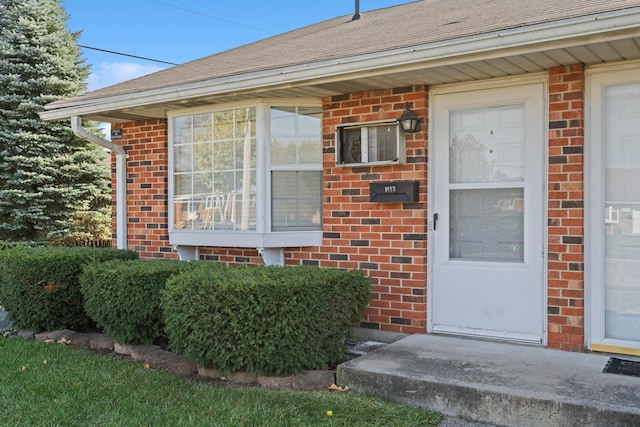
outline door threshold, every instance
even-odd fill
[[[623,346],[618,346],[602,344],[590,344],[590,350],[594,352],[598,352],[620,354],[631,355],[636,356],[640,356],[640,348],[627,347]]]
[[[483,330],[478,329],[455,327],[457,328],[438,326],[434,326],[431,332],[438,335],[446,335],[493,341],[498,342],[512,343],[539,346],[543,346],[543,342],[540,336],[533,334],[517,333]]]

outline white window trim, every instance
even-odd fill
[[[272,248],[320,246],[322,242],[322,230],[302,231],[271,231],[271,186],[270,149],[270,133],[269,108],[274,107],[322,107],[321,100],[311,99],[283,98],[281,99],[256,99],[249,102],[230,103],[178,110],[168,112],[168,231],[170,244],[177,246],[236,247],[243,248]],[[174,228],[174,187],[173,118],[180,116],[199,114],[248,107],[256,107],[256,231],[225,232],[202,230],[183,230]],[[308,169],[322,171],[322,164],[315,168]],[[299,166],[297,170],[303,170]]]

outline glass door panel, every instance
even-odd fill
[[[524,213],[525,135],[524,104],[451,111],[450,116],[449,170],[449,205],[450,259],[473,261],[504,262],[524,262]]]
[[[640,85],[635,83],[606,86],[604,93],[605,100],[604,119],[605,185],[604,204],[604,270],[604,337],[619,340],[640,341],[640,125]]]

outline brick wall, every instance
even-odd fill
[[[335,125],[346,123],[390,119],[397,119],[408,102],[418,117],[427,117],[427,94],[424,86],[417,86],[342,95],[323,99],[324,180],[323,201],[323,221],[324,239],[318,255],[302,252],[291,254],[293,260],[311,255],[310,259],[319,259],[320,266],[336,266],[342,268],[357,268],[365,271],[372,279],[373,299],[367,312],[365,326],[388,331],[407,333],[426,333],[426,267],[427,245],[426,210],[427,178],[426,123],[422,122],[422,131],[414,134],[406,134],[406,163],[402,165],[380,166],[336,167]],[[415,203],[369,203],[369,182],[394,180],[419,180],[419,201]]]
[[[289,248],[285,251],[285,264],[362,269],[372,279],[373,299],[365,315],[364,327],[403,333],[424,333],[426,329],[427,230],[426,226],[427,170],[427,91],[424,85],[341,95],[323,99],[323,177],[323,241],[321,247]],[[548,199],[548,347],[580,352],[584,347],[584,157],[584,73],[581,65],[555,67],[549,70]],[[127,172],[129,247],[138,251],[143,258],[177,258],[168,242],[167,193],[167,148],[166,121],[139,122],[116,126],[123,129],[122,144],[129,154]],[[406,135],[406,163],[402,165],[342,167],[336,166],[335,128],[338,124],[398,118],[407,103],[423,120],[422,132]],[[369,182],[416,179],[420,186],[418,203],[369,203]],[[256,249],[232,248],[200,248],[201,259],[236,265],[243,264],[258,265],[263,263]]]
[[[336,167],[335,146],[336,124],[387,119],[396,120],[408,103],[419,117],[427,117],[427,94],[423,86],[350,94],[324,99],[323,141],[324,159],[323,209],[324,239],[321,247],[289,248],[285,251],[285,264],[290,265],[311,265],[323,267],[354,268],[364,270],[372,279],[373,300],[365,315],[364,327],[404,333],[424,333],[426,329],[426,194],[427,183],[426,122],[419,133],[406,135],[406,163],[402,165],[382,166]],[[168,241],[167,190],[167,148],[166,121],[140,121],[116,126],[123,129],[123,138],[118,142],[127,150],[128,247],[139,252],[141,258],[177,258]],[[384,180],[419,180],[420,196],[418,203],[369,203],[369,183]],[[200,259],[221,262],[231,265],[257,265],[264,264],[256,249],[234,248],[200,248]]]
[[[579,352],[584,349],[584,167],[584,74],[583,65],[560,66],[549,69],[549,128],[548,139],[549,153],[548,176],[548,347]]]
[[[168,241],[168,209],[167,199],[168,189],[167,185],[168,177],[167,124],[165,120],[148,120],[113,126],[122,129],[123,138],[115,142],[124,147],[128,155],[127,162],[127,208],[128,248],[137,251],[142,258],[178,258]],[[113,193],[113,203],[112,228],[116,230],[115,205],[116,196],[115,185],[115,165],[112,171]],[[115,242],[116,235],[114,233],[113,238]]]

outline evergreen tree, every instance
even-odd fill
[[[57,0],[0,0],[0,240],[46,240],[76,232],[83,222],[106,224],[109,220],[110,190],[110,174],[108,166],[103,163],[104,152],[96,146],[78,138],[72,133],[69,122],[43,122],[38,115],[47,103],[81,93],[86,87],[84,82],[89,75],[89,67],[85,65],[76,42],[80,33],[70,33],[66,28],[67,14]]]

